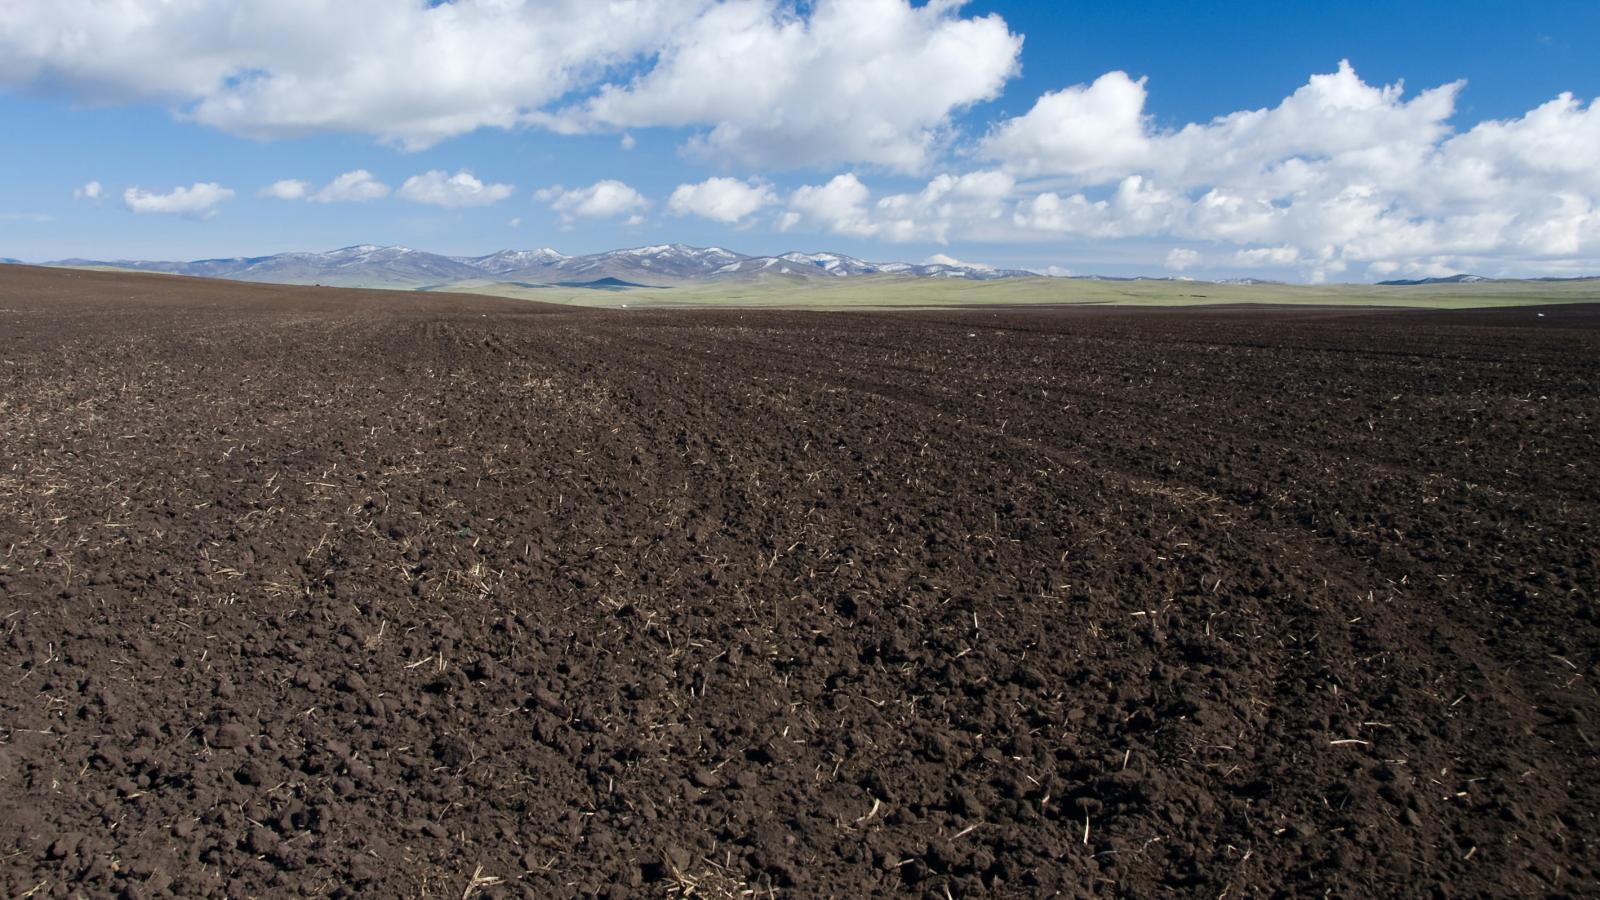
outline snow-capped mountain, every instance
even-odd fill
[[[722,267],[714,274],[719,277],[753,276],[761,274],[804,277],[829,277],[838,278],[871,275],[901,275],[905,276],[959,278],[973,280],[989,280],[1012,277],[1032,277],[1035,273],[1018,270],[1002,270],[979,264],[953,263],[935,263],[915,264],[899,262],[875,263],[836,253],[806,253],[792,252],[772,257],[748,257]]]
[[[453,259],[405,247],[391,246],[359,245],[323,253],[297,253],[281,254],[256,261],[233,277],[245,280],[274,281],[281,280],[314,281],[324,283],[388,284],[431,283],[481,277],[481,270]]]
[[[1440,284],[1452,284],[1475,283],[1493,280],[1487,277],[1471,274],[1456,274],[1442,277],[1431,277],[1416,279],[1392,280],[1377,282],[1381,286],[1418,286]]]
[[[610,251],[591,255],[567,258],[548,267],[567,281],[588,281],[605,277],[650,284],[663,284],[704,279],[715,273],[718,269],[746,257],[740,254],[718,247],[698,248],[680,244],[668,244]]]
[[[551,248],[541,248],[534,250],[506,250],[480,257],[452,257],[454,261],[471,266],[483,272],[493,275],[513,274],[552,265],[569,258]]]
[[[476,257],[450,257],[398,246],[358,245],[325,252],[294,252],[269,256],[187,261],[103,261],[72,259],[47,264],[67,266],[110,266],[187,275],[251,281],[352,286],[439,287],[466,281],[499,281],[542,284],[585,284],[607,279],[643,285],[668,285],[695,281],[774,277],[815,279],[889,275],[983,280],[1031,276],[1035,273],[962,263],[874,263],[841,254],[792,252],[774,256],[750,256],[719,247],[700,248],[677,243],[617,250],[580,256],[567,256],[553,249],[507,250]]]
[[[1018,277],[1036,277],[1037,273],[1021,270],[999,269],[985,265],[966,263],[959,264],[941,263],[927,263],[922,265],[893,264],[883,267],[883,271],[890,273],[923,277],[953,278],[984,281]]]
[[[721,266],[712,273],[715,277],[724,278],[760,275],[789,275],[807,277],[847,277],[853,275],[875,274],[882,271],[882,267],[845,255],[830,253],[809,253],[791,252],[777,256],[740,257]]]
[[[78,266],[95,265],[205,277],[276,283],[398,287],[445,283],[483,277],[485,272],[471,265],[451,258],[399,246],[356,245],[326,252],[293,252],[268,256],[210,259],[181,262],[127,260],[99,261],[76,259],[53,262],[46,265]]]

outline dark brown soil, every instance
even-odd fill
[[[1459,313],[1084,310],[873,314],[584,312],[474,298],[304,290],[0,266],[0,895],[493,896],[1015,896],[1593,896],[1599,891],[1600,583],[1600,308]]]

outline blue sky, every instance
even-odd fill
[[[1584,39],[1600,32],[1600,3],[1486,3],[914,3],[903,0],[623,0],[625,13],[580,1],[428,4],[417,0],[195,0],[180,4],[65,1],[0,7],[0,257],[197,258],[392,242],[457,255],[548,245],[569,254],[668,241],[720,245],[747,252],[833,249],[876,260],[946,257],[1055,272],[1357,280],[1463,271],[1518,275],[1600,273],[1600,66]]]

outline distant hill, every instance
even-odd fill
[[[1548,276],[1525,278],[1495,278],[1471,274],[1458,274],[1449,276],[1407,280],[1392,280],[1377,282],[1382,286],[1409,286],[1480,283],[1484,282],[1507,281],[1515,282],[1519,281],[1551,283],[1556,282],[1580,282],[1600,280],[1600,276],[1589,275],[1579,276]]]
[[[600,290],[623,290],[649,288],[649,286],[610,277],[586,281],[571,281],[557,282],[555,286],[560,287]]]
[[[476,257],[451,257],[398,246],[358,245],[325,252],[299,252],[256,257],[175,261],[65,259],[47,265],[82,267],[108,267],[248,281],[346,286],[437,287],[465,281],[491,281],[616,289],[637,286],[661,286],[703,281],[730,281],[781,276],[811,280],[887,274],[986,281],[1014,277],[1032,277],[1035,273],[970,264],[873,263],[840,254],[791,252],[777,256],[750,256],[718,247],[700,248],[678,243],[617,250],[581,256],[567,256],[552,249],[507,250]]]
[[[450,258],[401,247],[382,247],[374,245],[358,245],[327,252],[301,252],[259,257],[243,257],[187,261],[97,260],[71,259],[52,262],[48,265],[107,267],[256,282],[342,286],[413,286],[483,277],[483,270]]]
[[[541,248],[534,250],[506,250],[480,257],[466,258],[455,258],[459,262],[463,262],[489,275],[510,275],[551,265],[569,258],[559,252],[549,248]]]
[[[1474,283],[1494,280],[1483,276],[1468,274],[1456,274],[1450,276],[1426,278],[1410,280],[1392,280],[1377,282],[1383,286],[1412,286],[1442,284],[1455,284]]]

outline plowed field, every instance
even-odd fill
[[[327,291],[0,267],[0,888],[5,896],[776,896],[1572,896],[1600,894],[1600,618],[1600,308],[1578,306],[1484,312],[997,310],[895,314],[579,311],[479,298]]]

